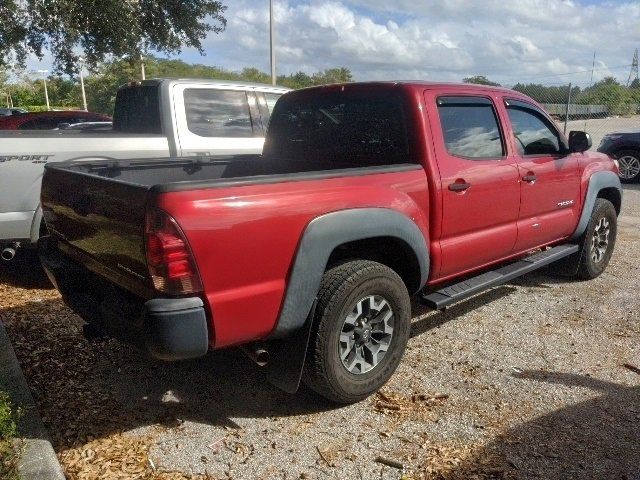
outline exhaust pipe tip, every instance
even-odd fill
[[[250,359],[259,366],[262,367],[266,366],[270,360],[270,353],[264,348],[254,345],[240,346],[241,349],[247,356]]]
[[[270,355],[268,351],[264,349],[258,349],[255,353],[255,360],[256,364],[262,367],[266,366],[269,362],[270,358]]]
[[[16,252],[15,248],[10,247],[6,247],[8,248],[3,249],[0,255],[1,259],[5,261],[12,261],[15,256]]]

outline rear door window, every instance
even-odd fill
[[[185,89],[184,94],[184,100],[188,130],[201,137],[223,137],[236,138],[253,137],[254,131],[247,96],[244,91],[221,90],[211,89]]]
[[[437,99],[438,110],[446,149],[451,155],[471,160],[502,159],[505,153],[504,143],[496,113],[492,103],[488,98],[467,96],[469,97],[441,97]]]

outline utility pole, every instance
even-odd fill
[[[629,87],[634,81],[639,79],[639,64],[638,49],[636,49],[633,57],[630,74],[629,75],[626,86]]]
[[[81,56],[80,60],[79,73],[81,88],[82,97],[83,103],[83,107],[84,111],[88,111],[84,82],[83,78],[84,60]]]
[[[273,0],[269,0],[269,6],[270,28],[270,44],[271,66],[271,75],[272,85],[276,86],[276,79],[275,53],[274,42],[274,29],[273,6]]]
[[[140,55],[141,69],[141,78],[143,81],[146,80],[146,76],[144,62],[144,58],[141,53]]]
[[[568,123],[569,116],[570,112],[571,96],[572,83],[570,81],[568,88],[568,94],[565,112],[564,130],[564,134],[566,135]]]
[[[48,73],[48,70],[38,70],[38,73],[42,73],[43,75],[44,90],[47,109],[48,112],[50,110],[50,106],[48,94],[46,78],[46,74]]]

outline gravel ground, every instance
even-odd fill
[[[211,478],[264,479],[278,478],[399,479],[403,471],[374,461],[380,456],[403,463],[405,479],[514,478],[640,479],[640,369],[640,324],[640,303],[636,283],[640,275],[640,185],[626,187],[616,251],[607,272],[592,282],[568,282],[539,271],[450,308],[446,313],[429,312],[415,304],[412,335],[404,361],[383,392],[355,405],[336,408],[305,390],[292,397],[266,384],[263,373],[236,350],[216,352],[199,361],[161,365],[114,341],[88,344],[80,335],[80,320],[63,305],[30,258],[0,267],[0,318],[10,334],[44,421],[51,432],[55,448],[69,478]]]

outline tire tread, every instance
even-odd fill
[[[391,275],[404,286],[401,278],[394,271],[379,263],[367,260],[357,260],[346,262],[335,266],[326,271],[323,277],[317,298],[316,315],[310,338],[310,345],[304,370],[303,379],[305,385],[329,400],[340,403],[349,403],[360,400],[360,396],[348,396],[341,393],[331,382],[323,355],[323,351],[329,340],[331,321],[329,315],[345,297],[356,287],[363,277],[373,276],[377,273],[386,276]]]

